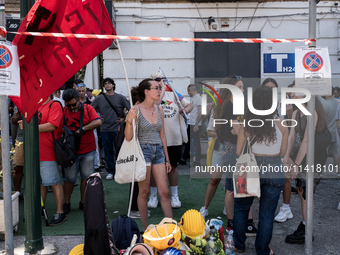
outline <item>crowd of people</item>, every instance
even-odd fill
[[[190,163],[194,166],[205,164],[201,157],[201,134],[205,132],[214,141],[211,157],[211,165],[234,166],[246,143],[249,143],[260,169],[267,166],[287,166],[290,172],[266,173],[260,175],[260,187],[261,193],[257,228],[253,220],[252,209],[253,197],[238,198],[234,197],[234,186],[231,172],[226,177],[224,213],[228,219],[227,230],[234,229],[235,247],[237,252],[244,252],[246,236],[256,236],[255,247],[257,254],[275,254],[269,247],[272,235],[274,221],[283,222],[293,217],[290,201],[292,189],[291,180],[296,180],[297,191],[301,200],[302,221],[295,232],[286,237],[286,243],[304,243],[305,235],[306,201],[306,178],[300,170],[306,167],[307,139],[307,117],[302,110],[292,105],[286,105],[286,116],[281,116],[281,102],[277,104],[276,109],[273,113],[262,116],[256,115],[247,108],[244,115],[233,115],[233,95],[230,90],[223,88],[218,91],[222,104],[208,104],[208,115],[202,115],[202,99],[195,84],[188,85],[187,90],[190,100],[185,99],[173,89],[159,70],[131,90],[133,108],[125,96],[115,92],[115,82],[110,77],[103,80],[105,92],[97,91],[90,92],[82,80],[75,80],[73,88],[55,92],[38,108],[41,190],[42,198],[45,202],[48,187],[51,187],[56,206],[56,214],[50,225],[55,226],[65,221],[71,209],[70,199],[79,173],[81,178],[80,189],[79,209],[83,211],[83,206],[86,180],[90,175],[104,166],[107,172],[106,180],[112,180],[115,174],[117,150],[116,138],[120,124],[125,121],[125,137],[127,141],[133,139],[133,121],[138,124],[137,136],[146,162],[146,179],[135,184],[130,217],[141,218],[144,230],[148,227],[149,209],[158,207],[158,193],[163,212],[165,217],[173,218],[172,209],[182,207],[178,190],[178,164],[186,164],[190,153],[194,159]],[[315,120],[314,129],[318,143],[315,148],[314,165],[325,165],[328,156],[333,158],[335,167],[339,166],[338,148],[340,144],[340,102],[338,98],[340,89],[335,87],[332,96],[316,97]],[[63,125],[67,125],[78,136],[77,161],[71,166],[61,170],[55,159],[53,140],[61,138]],[[20,192],[23,173],[22,142],[22,118],[17,108],[11,104],[13,112],[12,123],[21,127],[17,132],[15,164],[13,175],[14,189]],[[278,83],[273,78],[268,78],[253,92],[253,107],[258,110],[266,110],[271,108],[273,103],[273,88],[278,88]],[[211,176],[200,212],[204,218],[209,214],[208,209],[222,177],[222,173],[215,172]],[[242,76],[228,76],[221,83],[235,86],[244,93]],[[261,128],[239,124],[251,119],[262,120],[264,124]],[[214,119],[226,119],[237,125],[215,125]],[[297,125],[289,128],[281,123],[283,119],[295,120]],[[283,190],[283,204],[278,215],[275,215],[280,195]],[[332,135],[331,144],[327,147],[321,146],[326,135]],[[291,92],[287,97],[297,99],[305,97]],[[314,182],[314,192],[321,179],[317,175]],[[208,122],[207,129],[203,131],[203,121]],[[294,82],[287,87],[295,87]],[[268,119],[276,120],[272,122],[264,121]]]

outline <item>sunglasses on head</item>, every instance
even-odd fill
[[[235,76],[233,77],[239,80],[243,78],[240,76]]]
[[[71,104],[65,104],[65,106],[69,108],[72,107],[76,107],[77,103],[78,102]]]
[[[77,87],[85,87],[85,84],[78,84]]]
[[[158,77],[154,79],[155,81],[159,82],[164,79],[166,79],[166,77]]]

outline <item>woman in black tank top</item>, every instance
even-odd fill
[[[297,124],[295,127],[291,127],[288,142],[288,147],[283,160],[284,165],[290,166],[291,173],[286,176],[294,180],[296,179],[296,184],[301,201],[302,218],[303,220],[293,234],[287,236],[285,240],[287,243],[296,244],[304,244],[305,240],[305,228],[306,212],[304,209],[306,206],[306,182],[304,169],[307,167],[314,170],[318,165],[322,167],[325,165],[327,158],[327,149],[317,145],[317,141],[315,141],[314,158],[314,166],[306,166],[306,157],[308,144],[307,137],[307,117],[299,108],[293,112],[292,119],[296,120]],[[329,133],[323,107],[318,98],[315,98],[315,131],[316,135],[321,134],[327,134]],[[300,147],[291,154],[291,153],[298,134],[300,137]],[[314,177],[314,193],[316,187],[320,181],[320,176],[316,175]],[[304,96],[298,96],[293,93],[291,95],[292,98],[304,98]],[[303,106],[307,108],[306,104]]]

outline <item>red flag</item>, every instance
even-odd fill
[[[16,35],[13,44],[18,46],[18,51],[21,81],[20,86],[20,97],[11,97],[11,99],[18,107],[28,122],[43,102],[55,91],[59,88],[72,76],[96,56],[112,44],[112,40],[65,38],[42,37],[26,36]],[[104,4],[103,0],[65,0],[61,1],[51,0],[38,0],[31,9],[23,21],[18,31],[61,33],[86,34],[116,34],[106,8]]]

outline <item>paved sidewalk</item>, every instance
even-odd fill
[[[318,255],[340,255],[340,212],[337,208],[340,198],[340,180],[335,178],[323,179],[317,188],[314,197],[315,205],[313,226],[315,239],[313,243],[313,254]],[[292,194],[291,202],[291,206],[294,218],[284,223],[274,223],[273,237],[270,246],[275,252],[276,255],[299,255],[304,254],[305,249],[304,245],[293,245],[285,243],[285,238],[287,234],[293,233],[302,219],[300,201],[297,194]],[[68,255],[73,247],[84,242],[84,236],[76,236],[64,235],[62,236],[43,236],[46,249],[41,253],[44,254]],[[15,236],[15,254],[24,254],[24,236]],[[249,237],[246,242],[246,250],[245,255],[255,255],[254,243],[255,237]],[[225,218],[222,214],[223,204],[218,204],[209,208],[209,215],[214,216],[219,215]],[[258,201],[256,198],[254,201],[253,217],[256,225],[258,221]],[[189,172],[188,166],[179,166],[179,173],[186,176]],[[0,240],[0,254],[5,254],[4,248],[5,242]],[[160,210],[153,209],[151,218],[159,214]],[[282,195],[277,210],[277,214],[282,203]],[[199,209],[202,205],[198,202],[194,209]],[[196,201],[203,201],[204,198],[199,197]],[[333,162],[329,158],[328,163]],[[185,205],[182,200],[183,208]],[[180,187],[182,190],[186,187]],[[206,187],[202,187],[204,190]]]

